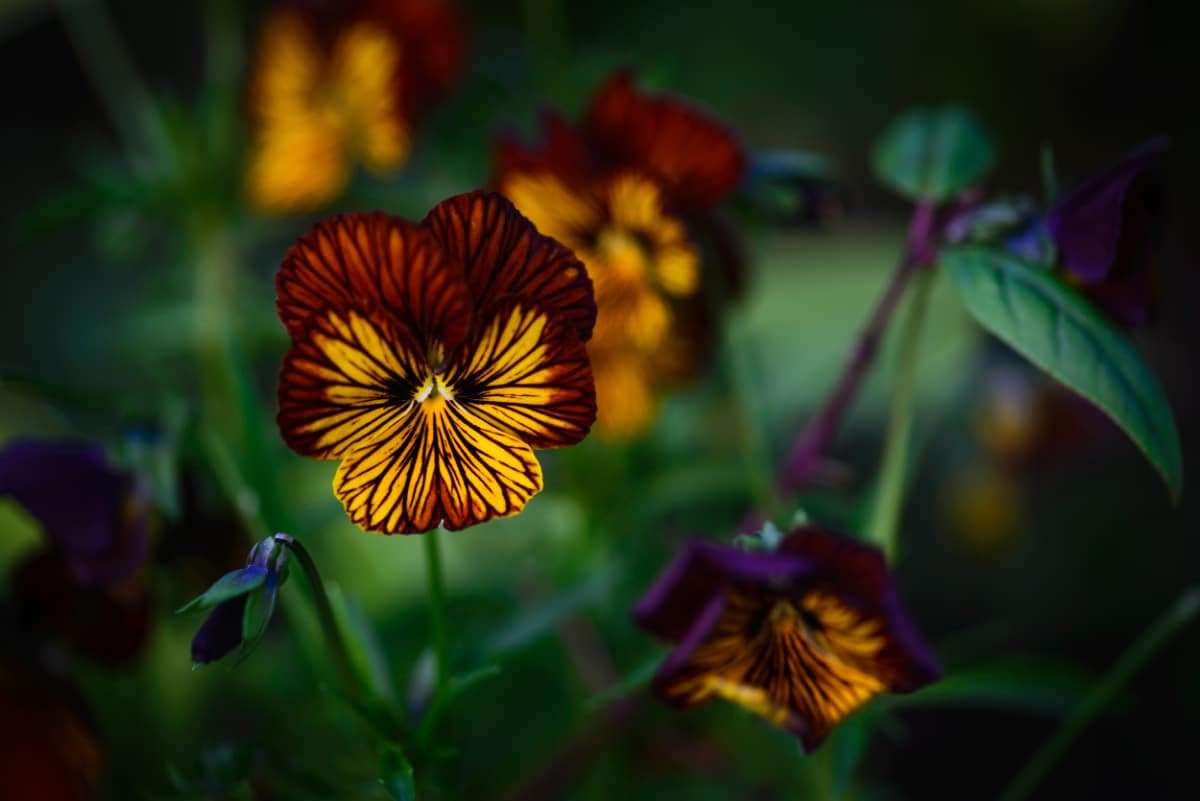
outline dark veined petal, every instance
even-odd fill
[[[334,480],[334,489],[354,523],[368,531],[384,533],[419,533],[441,526],[455,530],[519,512],[528,500],[542,489],[541,468],[527,443],[496,429],[435,389],[403,418],[395,432],[362,445],[343,461]]]
[[[910,692],[935,680],[940,676],[940,670],[929,647],[917,631],[909,616],[902,606],[881,551],[848,537],[817,528],[806,528],[792,532],[780,543],[779,551],[809,560],[818,568],[810,587],[865,615],[881,620],[887,635],[886,642],[873,661],[873,671],[886,681],[891,691]]]
[[[703,208],[716,202],[732,191],[740,179],[745,166],[745,158],[739,143],[731,133],[704,113],[680,101],[666,98],[650,98],[638,93],[629,74],[622,71],[604,85],[593,100],[586,121],[586,131],[591,142],[613,167],[639,167],[665,182],[675,206],[687,210]]]
[[[392,437],[402,426],[415,397],[432,372],[418,344],[397,320],[382,310],[361,304],[327,309],[308,320],[307,328],[295,341],[285,357],[280,376],[278,424],[285,443],[299,454],[323,459],[342,458],[361,445]]]
[[[652,682],[657,694],[673,706],[690,707],[718,697],[737,703],[800,736],[809,751],[819,745],[831,728],[889,686],[873,668],[875,658],[887,644],[882,622],[849,608],[834,597],[810,591],[797,600],[785,598],[751,585],[740,585],[709,602],[680,647],[666,659]]]
[[[555,448],[574,444],[585,438],[596,416],[595,388],[586,350],[576,333],[558,313],[531,299],[508,297],[492,307],[446,371],[445,382],[458,402],[493,428],[510,433],[536,448]]]
[[[532,298],[560,312],[575,329],[582,341],[589,340],[595,322],[596,310],[591,281],[583,265],[569,249],[555,240],[540,234],[532,223],[518,212],[509,200],[494,192],[476,191],[447,199],[432,209],[424,222],[454,261],[464,269],[476,307],[483,308],[509,295]]]
[[[436,342],[450,348],[467,334],[472,306],[462,268],[453,262],[426,228],[379,212],[335,215],[318,223],[289,250],[276,277],[277,311],[293,339],[303,335],[306,321],[312,314],[355,301],[374,301],[412,331],[426,348]]]

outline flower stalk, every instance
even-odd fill
[[[902,508],[913,416],[917,358],[920,338],[934,276],[932,272],[926,271],[918,277],[914,298],[901,335],[900,354],[876,496],[866,534],[870,540],[880,545],[889,561],[894,560],[897,548],[897,537]]]
[[[441,530],[433,530],[424,535],[423,541],[426,569],[431,636],[435,661],[435,681],[434,702],[430,710],[439,709],[441,700],[444,696],[448,687],[449,673],[448,641],[446,623],[444,580],[439,535]]]
[[[348,697],[352,699],[360,709],[369,709],[370,690],[364,684],[354,668],[323,581],[314,560],[304,546],[292,536],[280,533],[273,536],[274,541],[287,547],[301,567],[312,591],[319,622],[340,683]]]
[[[916,205],[910,224],[905,252],[870,315],[851,348],[839,379],[820,409],[801,432],[787,457],[780,481],[781,490],[789,492],[797,491],[811,481],[822,469],[827,451],[839,429],[842,421],[878,351],[879,345],[895,310],[911,279],[920,268],[932,262],[935,256],[933,245],[936,217],[934,204],[921,202]]]

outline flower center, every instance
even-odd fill
[[[597,234],[595,250],[613,280],[617,283],[639,285],[647,280],[649,255],[645,246],[636,234],[626,229],[613,226],[606,226]]]
[[[446,402],[454,400],[454,393],[439,377],[438,373],[430,372],[426,380],[414,396],[414,400],[422,405],[426,411],[433,411]]]

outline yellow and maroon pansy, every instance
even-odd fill
[[[677,645],[660,666],[651,685],[658,696],[671,706],[691,707],[716,698],[730,700],[797,734],[809,751],[819,746],[831,729],[875,696],[886,691],[911,692],[935,680],[940,675],[936,663],[899,602],[880,551],[851,539],[812,527],[791,532],[774,551],[748,551],[704,541],[689,542],[633,611],[640,626]]]
[[[249,112],[252,134],[246,185],[251,202],[266,212],[283,213],[310,210],[333,198],[344,188],[356,163],[377,174],[389,173],[408,159],[415,117],[454,80],[461,62],[463,25],[455,7],[437,0],[341,3],[336,14],[302,3],[282,4],[270,11],[261,29],[249,89]]]
[[[421,533],[440,526],[457,529],[519,512],[542,487],[542,473],[532,449],[571,446],[586,436],[596,415],[595,389],[584,343],[591,335],[596,313],[588,272],[564,245],[542,235],[500,195],[478,191],[443,201],[419,224],[378,213],[335,216],[318,224],[289,251],[277,276],[277,307],[293,341],[281,371],[279,425],[287,445],[304,456],[341,460],[333,488],[354,522],[370,532]]]

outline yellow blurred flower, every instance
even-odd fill
[[[394,171],[408,159],[412,144],[412,125],[414,113],[455,76],[461,53],[461,25],[452,6],[430,0],[399,0],[389,4],[353,3],[337,25],[320,25],[315,17],[285,6],[272,11],[262,27],[249,89],[249,111],[252,133],[245,188],[253,204],[268,213],[302,212],[322,205],[343,191],[357,163],[378,176]]]

